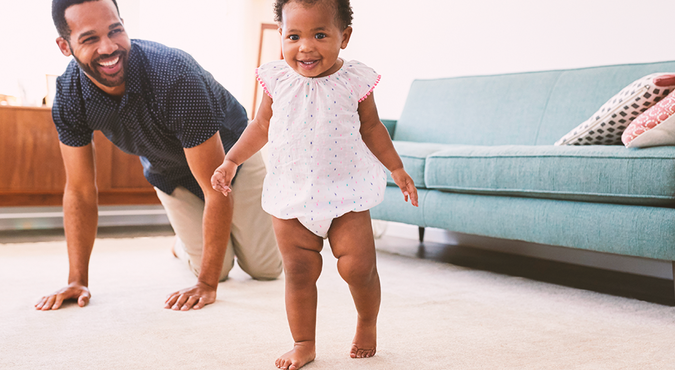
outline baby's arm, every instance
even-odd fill
[[[212,187],[227,196],[231,191],[230,184],[236,173],[237,167],[262,148],[266,143],[268,139],[268,134],[269,122],[272,116],[272,100],[268,95],[264,94],[256,116],[248,125],[236,143],[226,155],[224,161],[215,171],[211,179]]]
[[[403,193],[406,202],[409,196],[412,205],[418,207],[418,195],[412,179],[403,168],[402,162],[394,147],[387,130],[380,120],[372,92],[366,99],[359,103],[358,111],[361,123],[360,132],[364,141],[370,150],[391,173],[392,177]]]

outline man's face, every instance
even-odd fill
[[[63,54],[67,56],[73,55],[79,65],[89,78],[100,88],[108,94],[119,96],[123,95],[125,87],[125,73],[128,63],[128,54],[131,47],[130,39],[125,31],[123,23],[118,14],[114,4],[109,0],[97,0],[71,6],[65,11],[65,18],[71,30],[69,41],[59,37],[57,43]]]

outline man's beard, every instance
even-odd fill
[[[74,58],[82,70],[90,77],[102,85],[108,87],[116,87],[124,84],[126,77],[126,71],[128,64],[127,52],[119,50],[112,54],[101,56],[91,61],[90,65],[83,63],[73,54]],[[95,66],[98,60],[119,56],[122,63],[122,67],[114,76],[103,75]]]

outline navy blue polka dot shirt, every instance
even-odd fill
[[[70,62],[64,74],[57,78],[57,91],[52,110],[52,114],[61,142],[66,145],[76,147],[88,145],[92,140],[94,130],[99,130],[122,151],[139,156],[144,169],[144,175],[151,184],[169,195],[178,186],[182,186],[204,200],[202,191],[190,170],[183,149],[198,146],[219,131],[225,151],[229,150],[241,135],[247,124],[246,112],[239,102],[186,52],[149,41],[132,40],[126,77],[126,91],[121,100],[111,98],[92,83],[74,60]]]

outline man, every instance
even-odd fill
[[[64,222],[70,267],[67,287],[43,298],[35,305],[38,310],[58,309],[64,300],[75,299],[81,308],[87,304],[91,296],[88,287],[88,265],[96,234],[98,214],[92,130],[99,130],[122,150],[140,156],[146,179],[154,186],[176,234],[174,254],[185,261],[198,278],[197,285],[170,294],[164,306],[175,310],[199,309],[215,301],[218,282],[224,280],[233,266],[235,254],[242,269],[256,279],[274,279],[282,272],[282,265],[272,230],[270,217],[261,210],[260,199],[265,169],[260,155],[241,166],[234,185],[233,200],[212,189],[210,179],[215,169],[222,163],[225,151],[230,149],[246,127],[247,117],[244,108],[187,53],[152,42],[129,39],[115,0],[52,0],[52,16],[60,36],[56,40],[62,54],[75,57],[58,81],[52,116],[58,132],[67,180],[64,195]]]

